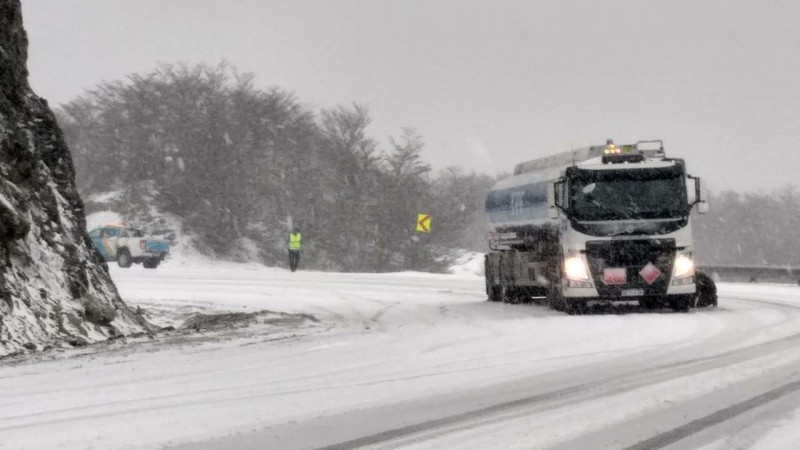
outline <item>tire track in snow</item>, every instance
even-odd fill
[[[247,390],[268,384],[273,385],[277,382],[273,380],[269,382],[245,384],[202,391],[196,391],[159,396],[155,396],[120,402],[100,403],[33,414],[0,418],[0,420],[16,420],[33,417],[85,411],[112,406],[122,407],[112,414],[125,414],[150,409],[146,407],[133,406],[161,400],[178,400],[162,405],[152,405],[152,409],[176,408],[196,404],[232,401],[246,397],[229,396],[217,399],[205,399],[198,402],[184,402],[182,398],[226,392],[233,393],[240,390]],[[604,383],[623,382],[629,375],[617,379],[609,379],[576,386],[529,398],[502,404],[454,418],[444,418],[442,423],[453,424],[463,420],[515,408],[522,405],[544,401],[551,398],[562,398],[568,395],[596,389]],[[387,377],[361,383],[340,384],[323,388],[310,388],[269,392],[254,395],[258,397],[266,397],[324,390],[330,390],[404,381],[429,377],[448,375],[467,371],[491,369],[500,366],[505,366],[512,363],[506,362],[445,371],[436,370],[420,374],[397,377],[395,372]],[[680,362],[651,369],[644,369],[638,374],[645,375],[661,370],[671,369],[722,358],[741,353],[749,354],[758,349],[785,341],[800,340],[800,333],[778,340],[765,343],[723,354]],[[417,429],[424,430],[441,426],[438,420],[416,426],[409,432],[416,433]],[[64,418],[63,421],[95,417],[91,414],[83,415],[79,414],[73,418]],[[351,371],[355,367],[349,367],[325,373],[330,374]],[[299,377],[303,379],[320,377],[320,373]],[[17,427],[0,425],[0,429],[12,429]],[[664,380],[652,378],[650,385]],[[376,366],[386,361],[380,361],[365,366]],[[623,383],[625,389],[630,389],[632,385]],[[568,357],[578,357],[587,355],[569,355]],[[395,303],[386,307],[384,311],[394,306]],[[261,370],[258,366],[252,370]],[[192,372],[183,375],[192,376]],[[404,435],[408,432],[402,432],[398,435]],[[245,368],[238,367],[239,372]],[[705,367],[697,371],[707,370]]]
[[[782,351],[796,347],[800,342],[800,333],[715,355],[680,361],[607,378],[497,404],[462,413],[389,430],[323,447],[324,450],[341,450],[382,443],[444,428],[456,426],[462,423],[484,419],[491,420],[491,416],[524,408],[537,407],[536,412],[577,404],[631,390],[743,362],[763,356],[768,353]],[[527,415],[533,413],[529,411],[522,414]],[[784,395],[793,391],[789,390]]]
[[[737,403],[714,413],[692,421],[684,425],[665,432],[626,448],[625,450],[645,450],[662,448],[682,440],[701,431],[705,430],[715,425],[722,423],[765,404],[776,400],[800,390],[800,380],[796,380],[742,402]]]

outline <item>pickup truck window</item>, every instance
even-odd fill
[[[144,235],[142,231],[138,230],[130,230],[132,238],[133,237],[144,237]]]
[[[126,230],[122,230],[120,234],[120,237],[125,238],[129,237],[128,231]]]
[[[101,234],[101,230],[97,229],[90,232],[89,235],[92,238],[99,238]]]

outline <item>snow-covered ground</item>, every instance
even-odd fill
[[[167,262],[157,270],[110,268],[124,300],[143,309],[155,323],[180,328],[151,341],[145,339],[0,362],[0,448],[300,448],[372,446],[378,448],[624,448],[640,444],[640,448],[792,448],[800,437],[800,316],[800,287],[721,284],[720,307],[681,314],[664,311],[646,314],[568,316],[539,306],[486,303],[478,258],[468,258],[451,274],[345,274],[269,269],[254,265],[217,264],[193,267]],[[182,322],[196,313],[254,313],[271,310],[245,325],[213,330],[181,331]]]

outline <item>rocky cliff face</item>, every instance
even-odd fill
[[[87,236],[83,206],[75,185],[72,158],[47,102],[31,92],[27,78],[27,37],[23,27],[19,0],[0,0],[0,357],[22,351],[38,349],[50,346],[79,345],[119,336],[152,331],[152,327],[125,305],[108,275],[107,266],[96,255]]]

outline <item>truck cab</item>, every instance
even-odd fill
[[[562,230],[562,253],[565,259],[561,292],[565,302],[581,300],[616,301],[635,300],[645,307],[669,306],[677,310],[687,309],[695,294],[694,252],[690,214],[694,206],[702,204],[703,211],[707,209],[700,181],[687,175],[684,160],[668,159],[659,151],[647,155],[630,147],[625,150],[593,158],[565,169],[563,177],[554,183],[555,196],[552,206],[556,209]]]
[[[539,159],[518,165],[513,176],[498,183],[487,198],[487,210],[495,228],[489,243],[494,251],[486,256],[487,290],[491,299],[507,300],[508,296],[525,298],[531,295],[546,298],[552,308],[579,312],[592,303],[635,302],[646,308],[665,306],[684,311],[693,304],[696,294],[694,251],[690,213],[695,206],[701,214],[708,210],[704,182],[687,174],[684,160],[667,158],[661,141],[642,141],[632,145],[616,146],[613,142]]]

